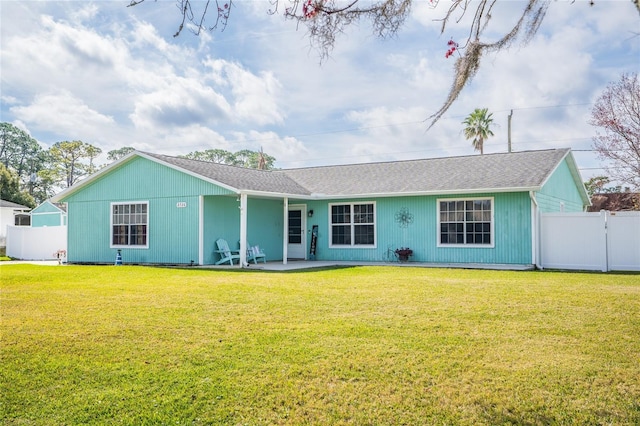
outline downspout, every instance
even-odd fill
[[[288,206],[289,206],[287,196],[283,200],[283,265],[287,265],[288,251]]]
[[[540,232],[539,225],[540,227],[539,216],[539,207],[535,195],[535,191],[529,191],[531,202],[531,208],[532,250],[532,261],[536,268],[542,270],[543,268],[540,263],[539,243],[540,239]]]
[[[203,266],[204,262],[204,196],[200,195],[198,199],[198,223],[199,221],[198,228],[198,264]]]
[[[240,253],[239,266],[242,268],[248,266],[247,259],[247,194],[241,192],[240,195]]]

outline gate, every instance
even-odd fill
[[[603,211],[594,213],[541,213],[540,228],[540,265],[544,268],[609,271],[613,270],[626,271],[640,271],[640,212],[616,212]]]

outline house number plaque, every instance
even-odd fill
[[[185,202],[177,202],[176,207],[179,208],[185,208],[187,207],[187,203]]]

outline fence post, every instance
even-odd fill
[[[602,268],[602,272],[608,272],[609,270],[608,254],[609,250],[609,243],[607,234],[607,230],[608,222],[607,224],[608,215],[608,211],[604,210],[600,210],[601,224],[602,239],[601,243],[601,247],[604,247],[604,253],[602,261],[603,266]]]

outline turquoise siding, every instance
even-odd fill
[[[111,172],[104,175],[99,179],[76,193],[70,195],[62,201],[67,202],[76,202],[102,200],[119,201],[144,200],[151,198],[164,197],[179,197],[205,195],[232,195],[233,192],[184,173],[140,157],[135,157],[134,159]]]
[[[31,214],[31,227],[60,226],[66,224],[65,217],[59,212],[55,213],[47,213]]]
[[[240,218],[239,201],[234,197],[205,197],[204,206],[204,264],[213,264],[221,258],[215,253],[216,248],[215,241],[220,238],[226,239],[231,249],[238,249],[240,237]],[[247,231],[247,242],[252,245],[259,245],[264,251],[267,261],[282,260],[283,222],[283,201],[268,199],[248,199]]]
[[[442,197],[435,196],[394,198],[363,199],[358,201],[376,202],[377,241],[376,248],[329,248],[329,237],[328,202],[307,202],[308,209],[314,209],[314,217],[308,220],[308,228],[318,224],[319,236],[316,259],[325,260],[384,261],[387,248],[410,247],[414,252],[411,261],[442,263],[481,263],[532,264],[531,217],[531,202],[528,193],[498,193],[500,194],[461,195]],[[494,197],[494,248],[451,247],[437,247],[438,235],[437,200],[443,198],[477,198],[480,197]],[[403,229],[395,220],[395,214],[402,208],[406,208],[413,216],[413,223]],[[341,200],[348,203],[354,200]]]
[[[55,206],[49,202],[47,200],[32,210],[31,214],[36,213],[61,213],[60,209]]]
[[[198,197],[163,197],[148,199],[130,199],[126,201],[148,201],[148,248],[127,248],[121,249],[124,263],[169,263],[173,264],[198,262]],[[110,226],[111,200],[101,200],[92,202],[82,202],[68,203],[68,213],[70,218],[68,228],[68,261],[72,263],[112,263],[115,259],[116,249],[110,247]],[[176,208],[177,202],[187,202],[187,208]]]
[[[249,244],[258,245],[263,248],[267,261],[276,260],[282,260],[283,248],[284,212],[283,211],[284,205],[283,200],[263,199],[248,199],[248,206],[247,229],[247,239]]]
[[[68,202],[68,261],[72,263],[112,263],[115,259],[116,249],[110,247],[110,219],[112,202],[125,202],[148,201],[148,248],[129,248],[121,249],[124,263],[167,263],[174,264],[198,262],[199,248],[199,194],[216,195],[230,194],[230,191],[199,179],[142,158],[137,158],[132,161],[105,175],[82,190],[67,197],[63,201]],[[211,197],[217,199],[236,199],[233,197]],[[177,203],[186,203],[186,207],[177,208]]]
[[[580,188],[576,184],[566,160],[566,158],[558,167],[539,192],[536,193],[536,198],[540,211],[544,213],[551,212],[580,212],[584,211],[583,201],[580,194]]]
[[[204,197],[204,264],[212,264],[219,259],[214,251],[216,248],[215,241],[220,238],[226,239],[231,249],[236,249],[239,238],[239,232],[240,216],[239,203],[235,197]]]
[[[41,204],[31,211],[31,227],[57,226],[66,225],[66,214],[62,212],[59,208],[47,201],[46,201]]]

